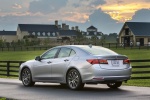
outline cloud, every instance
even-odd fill
[[[143,9],[136,11],[134,15],[135,16],[133,16],[131,21],[134,21],[138,22],[136,21],[141,22],[150,22],[150,9]]]
[[[22,7],[22,6],[16,3],[12,6],[12,8],[17,9],[21,9]]]
[[[95,6],[97,6],[105,4],[107,2],[104,0],[91,0],[94,2],[90,3]]]
[[[106,34],[111,33],[117,32],[118,33],[120,31],[121,27],[123,24],[124,23],[118,23],[117,20],[112,19],[111,16],[105,13],[100,9],[96,10],[95,9],[94,13],[89,16],[89,23],[90,23],[100,29],[100,31],[101,31]]]
[[[30,2],[29,11],[33,13],[42,12],[40,13],[46,14],[58,11],[58,10],[66,5],[67,1],[68,0],[37,0],[39,1],[34,1]]]

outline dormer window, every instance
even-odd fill
[[[57,36],[59,36],[59,32],[57,32]]]
[[[49,35],[47,36],[50,36],[50,32],[46,33]]]
[[[35,35],[35,32],[33,32],[32,35]]]
[[[38,32],[37,35],[40,36],[40,32]]]
[[[53,31],[52,35],[55,36],[55,33]]]
[[[44,35],[42,36],[45,36],[45,32],[41,33]]]

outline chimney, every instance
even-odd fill
[[[74,30],[74,27],[72,27],[72,30]]]
[[[65,30],[66,24],[64,23],[62,23],[62,30]]]
[[[75,30],[78,31],[79,30],[78,26],[75,26]]]
[[[58,20],[55,20],[55,24],[58,28]]]
[[[69,30],[69,25],[66,25],[65,28],[67,30]]]

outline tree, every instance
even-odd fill
[[[76,41],[80,43],[81,42],[86,39],[85,38],[84,36],[83,36],[81,31],[77,31],[77,36],[75,40]]]

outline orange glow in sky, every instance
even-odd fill
[[[99,8],[101,8],[104,12],[108,14],[114,19],[119,21],[120,22],[124,22],[128,20],[131,20],[133,15],[135,14],[135,12],[141,9],[149,9],[150,7],[150,2],[141,2],[144,0],[129,0],[131,1],[127,0],[125,2],[125,0],[119,3],[117,3],[117,1],[119,0],[116,0],[116,2],[116,3],[112,2],[114,3],[110,2],[113,0],[106,0],[107,2],[107,3],[98,7]],[[126,2],[127,1],[129,2]]]

